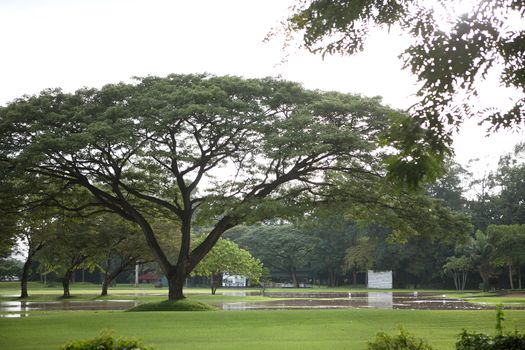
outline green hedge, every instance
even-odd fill
[[[110,332],[103,331],[100,336],[86,340],[78,340],[67,343],[60,348],[62,350],[153,350],[153,348],[143,345],[139,339],[135,338],[114,338]]]
[[[431,346],[426,343],[423,339],[416,338],[401,328],[399,335],[390,336],[382,332],[378,333],[374,342],[368,342],[368,350],[434,350]]]

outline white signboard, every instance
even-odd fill
[[[392,271],[376,271],[368,270],[368,281],[367,288],[384,289],[392,289]]]
[[[225,287],[246,287],[247,281],[246,277],[237,275],[231,275],[225,274],[223,275],[222,286]]]

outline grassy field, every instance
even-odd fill
[[[103,329],[115,330],[118,335],[137,336],[156,349],[359,349],[366,349],[366,341],[373,339],[378,330],[395,333],[400,325],[419,336],[424,337],[438,349],[453,349],[457,334],[464,328],[477,331],[492,332],[495,324],[495,311],[430,311],[350,309],[343,310],[252,311],[170,312],[147,312],[137,313],[115,312],[49,312],[36,314],[25,318],[0,318],[0,343],[2,349],[56,349],[65,342],[72,339],[94,337]],[[525,330],[525,311],[506,311],[506,328]]]
[[[380,330],[395,334],[400,326],[417,335],[426,338],[435,348],[444,350],[453,349],[458,333],[464,328],[481,332],[493,333],[495,322],[495,311],[428,311],[361,309],[331,310],[214,311],[206,312],[151,312],[131,313],[119,311],[28,311],[29,317],[6,318],[7,312],[0,313],[0,349],[58,349],[60,345],[70,340],[94,337],[103,329],[110,329],[122,336],[137,336],[156,349],[357,349],[365,349],[367,341],[372,340]],[[110,295],[104,299],[133,299],[142,303],[166,300],[167,288],[160,289],[145,285],[135,288],[128,285],[122,285],[110,290]],[[270,299],[259,295],[253,296],[211,295],[208,289],[189,288],[185,290],[189,299],[208,303],[219,302],[254,302]],[[433,291],[453,297],[461,297],[474,302],[486,302],[525,303],[524,293],[504,296],[491,293],[476,293],[470,292],[459,294],[449,291]],[[60,300],[60,285],[44,286],[38,283],[30,283],[31,301],[49,301]],[[72,285],[73,300],[98,300],[99,285],[77,283]],[[508,330],[525,330],[525,311],[505,311],[505,325]],[[17,300],[18,283],[1,282],[0,287],[0,301]],[[362,289],[335,288],[289,289],[270,289],[271,292],[332,292],[367,291]]]

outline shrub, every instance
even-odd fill
[[[144,346],[140,340],[135,338],[119,338],[115,339],[109,331],[102,331],[99,336],[92,339],[72,341],[62,346],[60,350],[151,350],[154,348]]]
[[[525,334],[521,334],[516,330],[514,333],[504,334],[503,329],[504,314],[501,305],[498,305],[496,313],[496,335],[491,336],[481,333],[463,331],[460,335],[460,339],[456,344],[456,350],[521,350],[525,349]]]
[[[158,302],[142,304],[132,308],[126,311],[132,312],[143,311],[209,311],[216,310],[215,308],[207,304],[201,302],[189,300],[167,301]]]
[[[519,334],[517,331],[514,333],[491,336],[485,334],[472,332],[468,332],[465,330],[460,334],[460,338],[456,345],[456,350],[521,350],[525,349],[525,334]]]
[[[390,336],[382,332],[378,333],[374,342],[368,342],[368,350],[433,350],[433,348],[429,345],[422,339],[416,338],[401,328],[399,335]]]

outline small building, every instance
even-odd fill
[[[160,279],[160,277],[156,275],[156,274],[152,272],[149,272],[138,276],[139,283],[155,283],[159,281]]]
[[[392,271],[376,271],[368,270],[367,275],[367,288],[378,289],[392,289]]]

